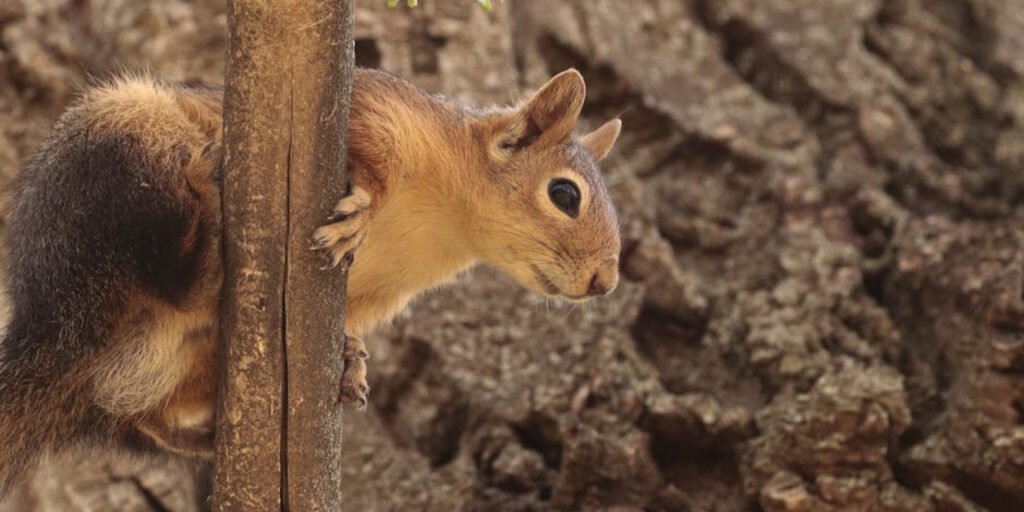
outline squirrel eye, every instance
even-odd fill
[[[556,206],[571,217],[576,218],[579,212],[580,198],[580,193],[578,188],[574,182],[566,179],[554,179],[550,184],[548,190],[549,197]]]

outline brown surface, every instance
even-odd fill
[[[363,1],[357,11],[357,56],[434,89],[477,103],[507,102],[568,65],[580,68],[589,83],[586,119],[592,126],[622,112],[624,135],[605,168],[623,220],[625,279],[613,296],[582,307],[549,306],[489,271],[481,269],[448,290],[421,299],[391,330],[370,339],[371,410],[345,417],[345,508],[353,510],[510,510],[577,509],[741,511],[1016,511],[1024,508],[1024,142],[1024,3],[992,0],[641,0],[510,0],[489,14],[459,2],[425,0],[413,13]],[[123,0],[36,0],[0,7],[0,109],[10,121],[0,126],[0,172],[8,176],[63,107],[85,73],[146,64],[163,75],[215,79],[222,73],[224,7],[214,0],[143,5]],[[24,497],[39,510],[134,510],[106,498],[102,486],[75,485],[110,473],[105,462],[92,471],[53,466],[38,475]],[[65,506],[69,496],[106,507]]]
[[[265,39],[281,40],[290,28],[288,20],[274,20],[282,14],[271,7],[254,2],[229,2],[231,60],[226,73],[231,76],[225,91],[223,211],[225,268],[222,310],[223,357],[220,363],[221,378],[217,408],[216,461],[212,485],[218,496],[212,503],[213,510],[220,512],[249,510],[266,512],[282,510],[286,497],[284,485],[287,402],[285,327],[285,298],[289,212],[289,182],[292,102],[274,100],[292,95],[291,70],[287,59],[274,69],[267,63],[281,58],[284,52],[277,46],[262,46]]]
[[[292,133],[289,154],[289,247],[285,291],[288,406],[286,430],[286,460],[287,507],[281,510],[333,512],[342,509],[342,458],[343,412],[339,404],[339,389],[343,370],[345,287],[345,267],[323,271],[324,256],[309,250],[312,230],[323,224],[344,192],[348,174],[337,170],[346,168],[348,108],[354,65],[354,24],[355,0],[304,0],[291,6],[296,15],[291,23],[297,40],[287,50],[294,63],[292,70]],[[300,12],[315,4],[309,13]]]
[[[218,414],[217,462],[214,469],[215,511],[340,510],[342,502],[341,479],[342,412],[334,382],[340,382],[343,368],[344,280],[341,271],[322,273],[323,258],[309,250],[311,232],[325,220],[344,190],[346,130],[353,64],[353,4],[331,0],[303,0],[270,3],[234,0],[229,5],[229,59],[225,97],[225,170],[224,183],[225,269],[224,334],[228,356],[222,363],[223,375]]]

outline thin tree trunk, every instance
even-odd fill
[[[324,260],[309,250],[311,232],[324,220],[344,191],[347,124],[353,62],[353,1],[337,0],[233,0],[229,2],[230,41],[225,100],[224,246],[226,267],[222,330],[224,335],[214,483],[214,511],[338,511],[341,507],[341,408],[338,402],[338,385],[343,367],[344,275],[338,271],[320,271]]]

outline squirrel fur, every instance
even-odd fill
[[[9,222],[11,316],[0,349],[0,495],[43,454],[59,452],[74,445],[127,446],[191,455],[211,454],[220,329],[218,319],[223,270],[220,221],[222,90],[214,87],[174,84],[136,75],[89,90],[63,116],[20,174]],[[351,193],[339,201],[334,216],[312,234],[315,245],[335,263],[354,253],[348,284],[346,368],[342,383],[342,401],[365,403],[365,351],[359,338],[400,312],[417,294],[443,284],[479,262],[493,265],[538,294],[581,300],[611,292],[617,284],[620,244],[617,217],[596,162],[608,155],[621,129],[617,119],[580,138],[572,135],[586,95],[583,79],[574,69],[558,74],[526,101],[514,107],[475,109],[425,91],[381,71],[358,69],[353,77],[348,140]]]

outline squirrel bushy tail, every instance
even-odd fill
[[[218,291],[216,285],[202,282],[203,270],[221,257],[207,240],[219,237],[199,209],[219,212],[219,191],[211,177],[219,167],[219,153],[203,143],[216,137],[200,128],[220,122],[220,110],[204,104],[216,104],[220,92],[203,90],[183,100],[173,89],[145,80],[126,80],[92,90],[60,118],[52,133],[21,170],[6,227],[9,266],[7,291],[12,312],[0,349],[0,495],[45,453],[58,453],[72,445],[134,441],[129,415],[141,413],[131,408],[111,411],[111,406],[121,406],[117,392],[147,393],[118,380],[130,377],[146,385],[147,376],[161,384],[163,366],[151,357],[175,350],[176,344],[154,350],[146,330],[164,325],[154,308],[133,307],[133,301],[148,300],[172,310],[184,309],[197,288]],[[201,330],[202,325],[184,326],[172,322],[172,343]],[[192,179],[203,182],[199,191],[189,185]],[[105,385],[107,402],[97,401]]]
[[[35,340],[15,337],[23,334],[9,329],[0,345],[0,496],[5,496],[14,483],[23,478],[45,453],[58,451],[82,436],[90,413],[88,401],[82,399],[86,379],[76,378],[65,369],[56,367],[46,358],[28,351],[14,351],[10,347],[43,346]]]

